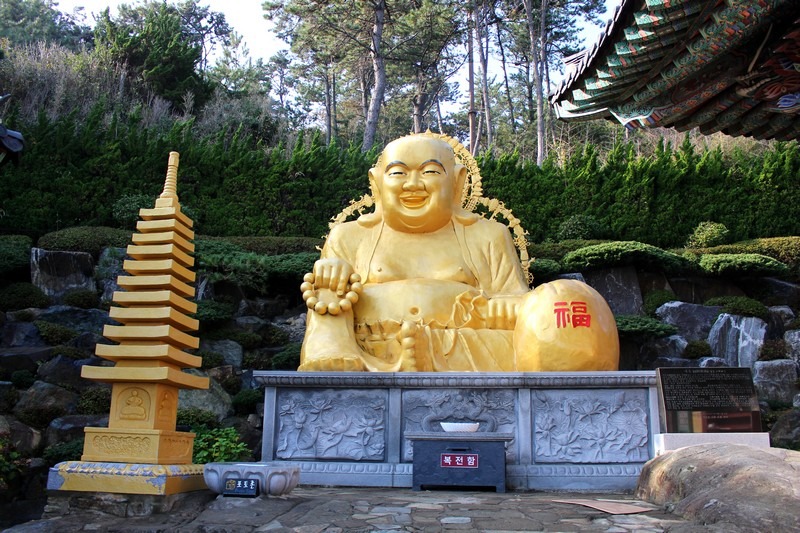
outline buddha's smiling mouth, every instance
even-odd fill
[[[414,209],[422,207],[427,203],[429,196],[426,192],[420,192],[418,193],[402,193],[399,198],[402,205],[407,208]]]

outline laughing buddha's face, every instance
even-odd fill
[[[436,231],[450,222],[459,194],[457,184],[463,181],[462,173],[466,173],[465,167],[456,164],[452,148],[444,141],[422,136],[412,136],[399,139],[387,145],[382,155],[383,169],[373,168],[370,172],[381,203],[384,220],[388,226],[396,230],[411,233],[424,233]]]

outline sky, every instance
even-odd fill
[[[270,33],[270,22],[263,18],[262,0],[201,0],[200,5],[209,6],[211,10],[224,13],[228,23],[238,34],[242,35],[246,46],[249,50],[251,58],[262,58],[266,61],[281,49],[289,47]],[[57,0],[59,10],[70,14],[77,6],[83,6],[87,15],[87,25],[94,26],[92,14],[99,14],[107,7],[111,7],[113,16],[118,4],[125,3],[129,5],[139,3],[134,0],[120,1],[110,0]],[[587,29],[586,36],[586,46],[593,44],[599,35],[601,27]],[[614,7],[622,0],[606,0],[607,12],[600,20],[604,21],[612,16]]]

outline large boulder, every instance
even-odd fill
[[[114,292],[122,290],[117,282],[117,278],[121,275],[127,275],[123,268],[124,261],[127,257],[125,248],[107,247],[102,250],[95,270],[97,285],[101,292],[100,301],[107,303],[112,302]]]
[[[101,366],[103,360],[96,357],[90,357],[83,359],[75,359],[62,355],[55,355],[57,356],[38,367],[37,378],[45,382],[67,388],[72,390],[81,391],[96,385],[91,381],[81,377],[82,368],[87,365],[94,366]]]
[[[790,330],[785,332],[783,337],[787,345],[788,351],[787,356],[791,359],[800,367],[800,330],[794,329],[796,330]]]
[[[742,284],[749,297],[762,301],[769,302],[774,305],[785,305],[796,309],[800,308],[800,284],[790,282],[773,278],[758,278],[758,283]]]
[[[800,408],[794,408],[781,415],[775,422],[770,431],[771,446],[796,450],[800,450]]]
[[[0,381],[0,413],[9,413],[18,400],[18,392],[12,383],[8,381]]]
[[[243,350],[240,344],[231,340],[217,340],[215,341],[201,340],[199,348],[199,351],[219,353],[223,358],[224,364],[233,366],[241,369],[243,357]]]
[[[85,434],[84,427],[108,427],[108,415],[67,415],[67,416],[56,418],[50,423],[45,432],[45,445],[50,446],[62,442],[67,442],[83,438]]]
[[[795,315],[792,309],[787,306],[773,306],[768,308],[769,315],[768,318],[768,332],[770,338],[779,338],[784,334],[787,325],[788,325],[794,320]]]
[[[266,298],[244,299],[240,302],[236,314],[237,317],[251,316],[256,316],[263,319],[271,319],[280,316],[285,313],[289,306],[289,301],[287,297],[283,296],[279,296],[275,298]]]
[[[672,301],[661,305],[656,311],[656,315],[661,321],[674,326],[678,329],[678,334],[688,341],[706,340],[711,329],[720,314],[721,308],[716,306],[707,306],[676,301]]]
[[[713,297],[726,296],[744,296],[745,294],[739,287],[730,282],[720,279],[705,277],[694,277],[676,278],[669,278],[669,283],[677,297],[677,299],[685,302],[700,303],[704,302]]]
[[[105,325],[113,325],[117,323],[109,317],[108,312],[100,309],[86,309],[62,305],[56,305],[43,310],[37,313],[37,319],[60,325],[71,329],[78,332],[86,332],[101,335]]]
[[[51,251],[38,248],[31,248],[31,281],[55,302],[61,302],[66,293],[75,290],[96,290],[96,284],[94,278],[94,262],[91,254],[83,252]]]
[[[11,418],[7,418],[8,423],[10,430],[9,439],[15,450],[25,457],[29,457],[36,456],[41,449],[43,444],[42,432],[15,419]]]
[[[614,315],[644,315],[643,300],[636,271],[634,267],[615,267],[584,272],[584,276],[588,284],[603,296],[611,309]]]
[[[196,408],[213,412],[220,421],[233,414],[232,399],[230,395],[213,379],[211,379],[209,389],[203,390],[197,390],[181,389],[179,392],[179,408],[183,409]],[[190,369],[185,372],[195,375],[204,375],[201,371]]]
[[[301,314],[273,320],[273,325],[274,325],[288,334],[289,342],[302,342],[305,334],[307,313],[299,313]]]
[[[13,410],[14,415],[20,419],[41,427],[46,427],[53,418],[74,413],[79,395],[64,388],[42,381],[36,381],[31,387],[21,393],[20,398]]]
[[[684,518],[707,524],[730,524],[733,531],[797,531],[800,505],[800,452],[774,448],[765,449],[733,444],[715,443],[682,448],[664,453],[644,464],[634,497],[659,505],[665,505]]]
[[[2,342],[2,346],[15,347],[29,347],[46,346],[46,342],[42,338],[37,327],[32,322],[24,321],[8,321],[3,328]]]
[[[9,378],[13,372],[21,370],[26,370],[32,373],[36,373],[38,365],[50,358],[52,354],[53,348],[46,346],[36,346],[34,347],[14,347],[4,348],[0,347],[0,377],[5,378]]]
[[[797,369],[793,360],[774,360],[772,361],[757,361],[754,365],[753,381],[760,400],[791,404],[794,396],[797,392]]]
[[[767,332],[767,323],[757,317],[745,317],[723,313],[716,321],[709,332],[708,340],[714,356],[725,359],[729,367],[747,367],[752,368],[757,360]]]

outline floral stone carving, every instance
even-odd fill
[[[534,428],[534,463],[566,462],[573,463],[619,463],[640,462],[648,460],[648,448],[647,403],[645,391],[607,391],[587,390],[555,391],[534,391],[533,398]]]

